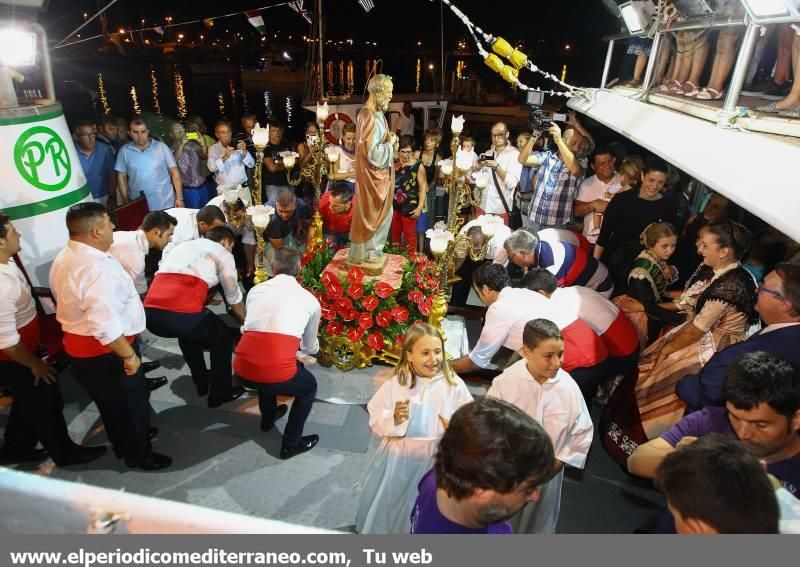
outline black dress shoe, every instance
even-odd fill
[[[141,367],[144,374],[148,373],[161,367],[161,363],[158,361],[152,361],[148,362],[142,362]]]
[[[288,411],[288,404],[280,404],[277,408],[275,418],[272,424],[268,424],[262,417],[261,424],[261,429],[263,432],[267,432],[271,430],[274,426],[274,422],[283,417]]]
[[[244,388],[240,387],[237,387],[232,389],[230,393],[224,397],[213,401],[209,397],[208,406],[210,408],[215,408],[219,407],[224,403],[232,402],[242,396],[245,392]]]
[[[8,465],[32,462],[37,462],[45,460],[48,456],[47,450],[41,449],[33,449],[21,452],[7,451],[4,449],[0,451],[0,465]]]
[[[125,460],[126,465],[131,468],[140,468],[146,471],[150,471],[162,469],[168,467],[172,464],[172,459],[168,456],[157,453],[150,453],[143,461],[137,462],[127,458]]]
[[[100,446],[86,447],[80,446],[75,449],[67,453],[63,459],[53,459],[57,466],[62,467],[88,463],[97,459],[106,453],[106,446]]]
[[[147,382],[148,388],[151,392],[167,384],[169,380],[164,375],[160,377],[150,378],[145,378]]]
[[[196,384],[196,391],[198,396],[203,397],[207,395],[209,391],[209,385],[207,384]]]
[[[156,427],[150,427],[148,430],[148,440],[151,440],[157,436],[160,430]]]
[[[282,447],[280,451],[280,458],[285,460],[306,452],[310,450],[316,446],[319,440],[319,435],[314,434],[301,437],[300,443],[295,447],[292,448]]]

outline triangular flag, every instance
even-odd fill
[[[257,29],[257,31],[263,35],[265,35],[265,25],[262,17],[259,11],[248,11],[244,13],[251,25]]]
[[[208,19],[204,19],[203,22],[206,27],[210,29],[211,28],[214,26],[214,22],[213,18],[206,18]]]
[[[160,35],[164,35],[164,29],[161,27],[154,27],[153,30],[154,31]]]

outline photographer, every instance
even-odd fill
[[[577,197],[579,184],[584,176],[585,170],[578,158],[585,137],[574,124],[578,121],[571,118],[571,126],[563,134],[557,123],[551,123],[546,133],[551,136],[556,147],[555,151],[549,150],[532,153],[533,146],[542,133],[535,129],[531,138],[519,152],[519,164],[539,168],[535,181],[532,201],[529,212],[530,221],[529,226],[537,231],[546,228],[561,228],[572,221],[573,203]]]
[[[482,168],[482,171],[490,176],[492,180],[482,193],[480,207],[477,207],[476,216],[487,214],[494,214],[502,217],[507,226],[509,223],[509,218],[513,202],[513,193],[519,182],[522,168],[518,159],[519,150],[509,143],[509,131],[505,123],[499,122],[491,127],[492,148],[484,154],[479,157],[479,164]]]
[[[215,179],[218,187],[225,185],[248,185],[248,179],[246,169],[254,167],[255,161],[253,157],[247,150],[246,141],[242,140],[233,141],[231,124],[226,120],[220,120],[215,126],[215,135],[218,140],[208,151],[208,169],[215,174]]]

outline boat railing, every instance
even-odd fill
[[[658,23],[650,34],[643,32],[634,34],[622,33],[603,37],[604,41],[609,41],[600,88],[606,88],[616,43],[624,40],[651,35],[653,40],[641,88],[644,93],[653,87],[660,51],[663,47],[665,34],[683,31],[745,27],[745,33],[740,46],[722,107],[719,112],[717,124],[724,127],[730,127],[738,113],[737,109],[742,89],[758,38],[763,26],[752,22],[748,18],[739,16],[708,16],[700,18],[694,18],[668,24]]]

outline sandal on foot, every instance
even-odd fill
[[[672,89],[676,88],[680,88],[680,83],[676,80],[669,80],[658,86],[657,90],[661,92],[673,92]]]
[[[720,100],[723,96],[723,91],[718,91],[715,89],[708,87],[703,89],[693,97],[699,100]]]
[[[700,89],[694,84],[690,81],[686,81],[683,85],[683,87],[689,87],[691,90],[687,91],[682,87],[679,94],[689,97],[695,97],[700,93]]]
[[[769,113],[775,114],[781,112],[777,107],[777,102],[772,102],[765,105],[757,106],[754,110],[758,112]]]

